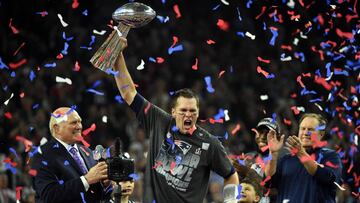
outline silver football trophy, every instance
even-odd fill
[[[101,70],[106,72],[107,68],[113,68],[116,59],[120,51],[124,50],[124,43],[120,40],[120,36],[126,38],[130,28],[135,28],[140,27],[149,23],[156,16],[156,12],[150,7],[144,4],[136,2],[132,2],[124,5],[115,10],[112,15],[113,20],[114,20],[120,24],[116,27],[113,28],[117,31],[111,33],[104,43],[101,46],[90,60],[91,63],[97,68]]]

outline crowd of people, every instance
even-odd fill
[[[151,5],[159,16],[170,17],[169,22],[161,22],[159,17],[143,28],[131,30],[127,38],[128,48],[123,52],[137,90],[150,102],[170,113],[172,96],[178,89],[189,88],[199,97],[200,109],[198,116],[198,125],[208,131],[222,142],[227,154],[240,160],[247,154],[262,153],[261,149],[269,143],[258,144],[261,137],[255,129],[262,118],[269,117],[277,122],[289,145],[294,145],[298,140],[290,135],[297,134],[301,124],[300,115],[305,112],[321,113],[328,121],[323,140],[327,140],[327,147],[337,152],[342,163],[341,176],[343,182],[338,184],[346,190],[335,188],[337,202],[355,202],[359,197],[359,183],[357,178],[360,174],[357,138],[359,126],[356,95],[359,91],[357,69],[350,70],[348,75],[334,75],[327,81],[341,85],[332,88],[332,97],[322,86],[310,81],[316,74],[316,70],[326,64],[321,58],[311,47],[331,39],[340,46],[342,40],[332,35],[324,35],[316,27],[313,18],[328,11],[337,14],[342,12],[327,6],[321,6],[319,10],[311,9],[305,14],[298,4],[292,9],[280,2],[272,6],[270,2],[254,4],[249,9],[245,3],[234,6],[226,6],[201,2],[178,3],[182,16],[177,18],[173,9],[174,3],[157,1]],[[21,202],[34,202],[36,194],[33,184],[34,171],[29,167],[38,147],[46,138],[49,142],[52,138],[48,124],[52,111],[61,106],[76,107],[76,111],[81,115],[83,130],[89,130],[84,139],[93,150],[97,143],[107,147],[113,144],[115,138],[120,136],[124,149],[136,160],[135,169],[138,179],[134,181],[134,189],[130,199],[140,202],[147,187],[144,183],[149,149],[153,146],[145,128],[139,126],[135,115],[117,89],[113,76],[96,69],[88,62],[92,55],[112,30],[105,25],[110,23],[111,12],[118,6],[116,2],[103,3],[102,1],[82,2],[77,9],[71,9],[71,3],[50,2],[22,3],[27,6],[4,0],[0,5],[0,22],[7,22],[8,26],[0,30],[0,96],[2,105],[0,109],[0,201],[16,202],[17,191],[21,191]],[[204,202],[223,202],[223,178],[215,173],[210,173],[208,193]],[[242,188],[249,188],[258,195],[254,200],[268,201],[265,197],[272,197],[272,191],[259,192],[260,186],[247,178],[242,179],[239,170],[235,167],[238,172]],[[291,48],[299,51],[284,52],[284,45],[292,44],[297,33],[290,33],[298,28],[304,33],[309,32],[307,40],[300,37],[299,45]],[[303,15],[296,25],[286,21],[285,14],[288,10]],[[286,201],[289,187],[282,185],[281,179],[278,183],[265,182],[278,186],[281,190],[276,196]],[[268,44],[271,24],[280,31],[274,47]],[[219,19],[229,22],[229,31],[219,30]],[[168,49],[172,46],[183,45],[183,50],[168,55]],[[273,17],[283,13],[285,23],[275,25]],[[298,25],[311,20],[314,25],[312,32]],[[264,77],[259,71],[258,66],[265,68],[276,77]],[[291,61],[280,61],[281,53],[294,54]],[[59,21],[58,12],[70,24],[64,28]],[[247,31],[256,35],[255,40],[239,35]],[[56,81],[56,76],[71,79],[71,84]],[[330,61],[340,68],[349,62],[340,61]],[[211,86],[204,80],[209,75],[211,79],[211,84],[215,92],[208,91]],[[108,31],[103,35],[94,34],[93,29]],[[24,59],[26,63],[15,69],[13,65]],[[258,17],[262,6],[269,8],[262,16]],[[286,161],[294,161],[296,155],[284,161],[279,158],[279,162],[286,165]],[[145,61],[145,69],[137,70],[141,60]],[[47,11],[47,15],[36,14],[43,9]],[[317,98],[322,98],[324,102],[311,102]],[[266,171],[259,177],[267,179]],[[344,7],[345,4],[335,3],[337,7]],[[303,90],[312,91],[316,93],[306,94]],[[301,50],[306,59],[301,61]],[[92,35],[97,38],[91,45]],[[271,66],[267,63],[265,59],[271,59]],[[268,31],[262,31],[265,23]],[[319,70],[324,75],[326,68]],[[215,44],[207,43],[211,38]],[[15,26],[20,33],[14,33]],[[70,46],[65,50],[66,42]],[[354,35],[355,42],[359,35]],[[55,63],[55,67],[47,66]],[[251,195],[241,194],[246,197]]]

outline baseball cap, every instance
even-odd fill
[[[277,122],[273,119],[268,117],[269,118],[264,118],[260,120],[256,127],[258,129],[262,127],[266,127],[271,130],[273,130],[278,134],[280,134],[280,127]]]

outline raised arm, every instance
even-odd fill
[[[280,149],[283,147],[283,143],[285,135],[282,135],[279,141],[274,133],[276,132],[271,130],[268,134],[267,137],[268,144],[269,146],[269,150],[272,157],[272,159],[266,164],[265,169],[265,175],[268,176],[272,176],[274,175],[276,171],[279,154]]]
[[[115,76],[115,80],[120,93],[122,97],[129,106],[132,103],[137,92],[135,88],[135,86],[130,74],[126,66],[125,60],[122,52],[120,52],[118,57],[113,68],[113,69],[119,73]],[[121,37],[120,40],[122,40],[125,44],[127,43],[126,39]]]

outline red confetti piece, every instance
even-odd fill
[[[81,146],[80,148],[86,155],[87,156],[88,156],[89,158],[90,154],[85,148]]]
[[[33,177],[37,175],[37,170],[33,169],[30,169],[28,173],[29,175],[33,176]]]
[[[299,0],[299,4],[303,7],[304,7],[304,3],[303,0]]]
[[[77,72],[78,71],[80,70],[80,66],[77,60],[75,63],[74,69],[73,70]]]
[[[296,106],[292,106],[291,109],[295,115],[301,114],[300,113],[300,112],[297,108]]]
[[[79,136],[75,138],[77,139],[77,140],[82,142],[83,145],[87,148],[89,148],[90,144],[86,141],[84,139],[82,136]]]
[[[195,59],[195,63],[196,64],[192,65],[192,69],[194,70],[198,70],[198,58]]]
[[[338,28],[336,28],[336,32],[339,37],[351,39],[353,38],[353,34],[350,32],[344,32],[342,31]]]
[[[263,59],[259,56],[258,55],[257,59],[262,62],[269,64],[270,62],[270,60]]]
[[[156,62],[160,64],[164,62],[164,58],[161,57],[157,57],[156,60]]]
[[[235,135],[241,128],[240,124],[237,124],[236,126],[231,132],[232,135]]]
[[[356,176],[358,175],[354,172],[353,174],[355,185],[355,187],[358,187],[359,186],[360,176]]]
[[[196,129],[197,129],[195,125],[191,126],[193,127],[188,131],[188,132],[191,136]]]
[[[210,44],[215,44],[216,42],[210,39],[208,41],[207,39],[207,44],[212,45]]]
[[[302,81],[301,78],[301,76],[298,76],[297,79],[298,84],[299,83],[302,88],[306,87],[305,86]]]
[[[149,101],[148,103],[144,110],[144,112],[146,115],[151,106],[151,103]]]
[[[63,58],[63,54],[61,53],[59,53],[56,57],[56,59],[60,60],[61,59]]]
[[[19,33],[18,29],[15,28],[12,24],[12,19],[11,17],[9,24],[9,26],[14,34],[18,34]]]
[[[290,119],[288,119],[284,118],[283,120],[284,124],[290,126],[291,124],[292,123]]]
[[[332,162],[328,161],[325,163],[325,165],[330,167],[333,168],[337,169],[339,166],[338,165],[334,165]]]
[[[172,175],[173,173],[173,169],[175,168],[176,164],[173,160],[170,165],[170,171]]]
[[[27,63],[27,60],[25,59],[20,60],[19,62],[15,63],[9,63],[9,67],[12,69],[16,69],[23,65]]]
[[[180,18],[181,16],[180,10],[178,5],[176,3],[173,7],[173,9],[176,14],[176,18]]]
[[[224,31],[228,31],[229,29],[229,23],[221,19],[218,19],[217,24],[217,25],[220,29]]]
[[[151,168],[153,169],[157,169],[156,168],[163,165],[161,161],[156,161],[155,165]]]
[[[225,72],[225,70],[223,70],[219,73],[218,78],[222,77],[222,76]]]
[[[13,56],[15,56],[25,44],[25,43],[24,41],[14,53]]]
[[[175,46],[178,42],[178,37],[174,36],[173,37],[173,44],[170,46],[171,48]]]
[[[265,145],[267,146],[261,147],[261,151],[264,152],[269,149],[269,145]]]
[[[29,140],[19,135],[16,135],[16,140],[19,141],[23,142],[23,143],[25,147],[25,152],[29,152],[30,151],[32,146],[33,146],[33,143]]]
[[[317,133],[312,133],[311,135],[311,139],[313,142],[314,143],[313,146],[314,149],[320,147],[320,148],[325,146],[327,145],[327,141],[322,141],[318,139]]]
[[[262,186],[264,186],[268,180],[269,181],[271,178],[271,176],[267,176],[260,184]]]
[[[281,49],[286,49],[284,50],[292,51],[292,46],[290,45],[281,45]]]
[[[21,186],[17,186],[16,189],[16,199],[19,200],[21,199],[21,191],[23,187]]]
[[[220,119],[216,120],[212,118],[210,118],[209,121],[211,124],[218,123],[223,123],[223,119]]]
[[[267,78],[269,74],[269,73],[264,70],[259,66],[257,66],[257,72],[262,74],[263,75]]]
[[[9,164],[13,167],[16,167],[17,165],[17,163],[12,161],[9,157],[6,157],[3,161],[4,163],[8,163]]]
[[[261,17],[264,13],[266,9],[266,6],[263,6],[260,13],[255,17],[256,20]]]
[[[22,91],[19,96],[21,98],[23,98],[25,95],[24,91],[23,93]]]
[[[96,130],[96,124],[94,123],[90,126],[92,127],[88,127],[90,128],[84,130],[82,133],[85,137],[86,136],[91,132]]]
[[[10,112],[6,112],[4,115],[6,118],[11,119],[12,119],[12,114]]]
[[[315,161],[315,155],[313,154],[310,156],[302,156],[300,159],[301,162],[304,163],[310,161]]]
[[[73,0],[72,7],[74,9],[78,8],[79,4],[78,0]]]
[[[330,91],[332,89],[332,85],[331,85],[325,80],[326,79],[318,76],[314,76],[316,77],[314,79],[315,83],[322,85],[326,90]]]

